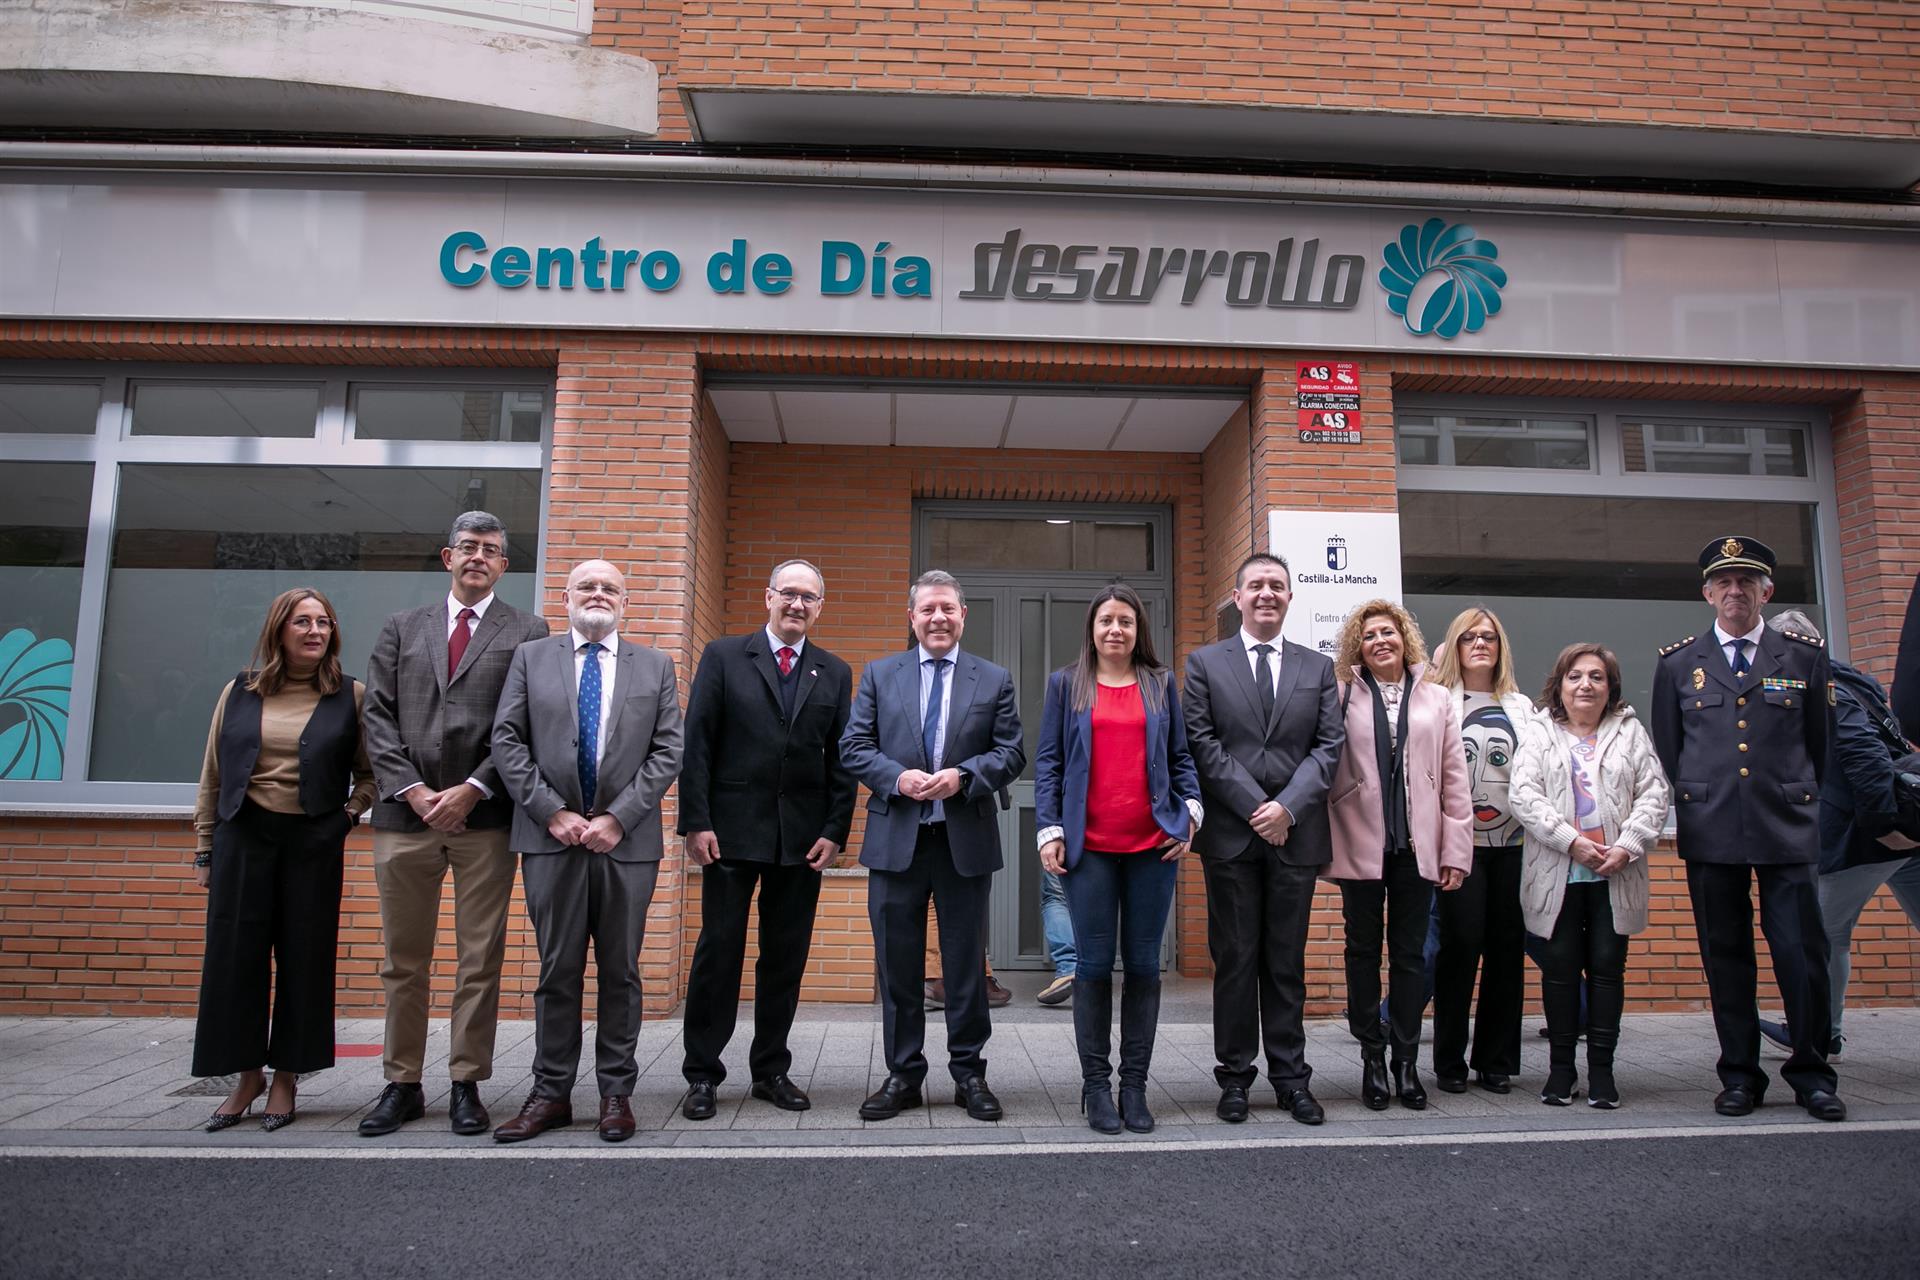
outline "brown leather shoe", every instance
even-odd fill
[[[550,1129],[565,1127],[574,1123],[569,1101],[543,1098],[537,1095],[529,1095],[517,1116],[496,1128],[493,1135],[496,1141],[504,1143],[522,1141],[533,1138]]]
[[[601,1099],[598,1132],[602,1139],[609,1142],[620,1142],[632,1137],[636,1127],[628,1096],[608,1096]]]
[[[985,986],[987,994],[987,1002],[990,1008],[997,1008],[1004,1007],[1012,1001],[1012,992],[1000,984],[992,974],[987,974],[985,978]]]

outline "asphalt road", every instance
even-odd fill
[[[845,1276],[1120,1277],[1124,1276],[1499,1277],[1913,1277],[1920,1273],[1920,1142],[1912,1131],[1876,1133],[1839,1127],[1783,1135],[1501,1144],[838,1159],[453,1159],[391,1160],[11,1157],[0,1161],[0,1271],[11,1280],[47,1277],[452,1277]]]

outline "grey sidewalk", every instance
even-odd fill
[[[793,1033],[794,1079],[813,1095],[814,1109],[794,1114],[746,1098],[745,1054],[750,1014],[730,1048],[717,1118],[694,1124],[679,1116],[681,1050],[678,1018],[649,1021],[640,1040],[641,1081],[633,1101],[641,1132],[628,1146],[772,1147],[1097,1141],[1078,1115],[1079,1087],[1069,1013],[1025,1004],[997,1016],[988,1054],[990,1079],[1008,1114],[1000,1125],[969,1121],[947,1093],[941,1014],[930,1013],[928,1106],[883,1123],[861,1123],[857,1103],[885,1076],[877,1012],[868,1006],[805,1006]],[[1134,1142],[1500,1133],[1533,1134],[1815,1122],[1799,1111],[1776,1074],[1763,1108],[1744,1121],[1720,1120],[1711,1112],[1716,1047],[1705,1013],[1628,1016],[1616,1068],[1625,1105],[1617,1112],[1545,1107],[1536,1098],[1546,1070],[1546,1045],[1527,1021],[1523,1070],[1511,1095],[1442,1093],[1432,1083],[1428,1046],[1421,1063],[1432,1101],[1427,1112],[1369,1111],[1358,1100],[1358,1050],[1340,1022],[1321,1018],[1308,1025],[1315,1092],[1327,1106],[1327,1125],[1309,1130],[1279,1112],[1264,1082],[1255,1089],[1252,1122],[1230,1127],[1215,1119],[1210,1030],[1198,992],[1185,992],[1160,1030],[1149,1099],[1161,1128]],[[491,1140],[455,1138],[445,1127],[446,1023],[434,1023],[428,1059],[429,1117],[376,1144],[359,1138],[354,1129],[383,1084],[378,1056],[340,1058],[336,1067],[301,1081],[298,1124],[269,1136],[250,1123],[210,1136],[198,1126],[220,1099],[188,1074],[193,1023],[185,1019],[0,1018],[0,1146],[372,1147],[492,1149]],[[1847,1052],[1837,1067],[1854,1122],[1920,1121],[1920,1008],[1849,1009]],[[529,1085],[532,1023],[502,1024],[495,1075],[482,1092],[498,1123],[516,1110]],[[602,1147],[590,1126],[597,1110],[589,1028],[572,1130],[545,1135],[534,1146]],[[378,1043],[380,1021],[354,1018],[338,1024],[341,1045]],[[1768,1050],[1763,1062],[1776,1073],[1781,1058]]]

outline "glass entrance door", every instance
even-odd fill
[[[1171,588],[1166,545],[1168,522],[1163,508],[1040,504],[923,503],[917,524],[916,569],[946,568],[962,581],[969,607],[962,649],[1007,668],[1014,677],[1029,766],[1010,791],[1011,806],[1001,811],[1001,836],[1007,867],[994,878],[989,914],[988,951],[995,969],[1050,969],[1041,915],[1041,869],[1037,853],[1033,769],[1048,673],[1075,660],[1083,641],[1088,604],[1105,583],[1122,579],[1141,594],[1156,652],[1164,663],[1172,660]]]

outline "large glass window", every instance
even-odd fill
[[[925,564],[959,573],[966,571],[1090,571],[1120,574],[1154,572],[1154,528],[1148,521],[1030,517],[948,517],[934,514],[927,519]]]
[[[88,463],[15,463],[0,467],[0,780],[59,780],[63,774],[93,467]]]
[[[508,524],[510,568],[497,589],[502,599],[532,609],[540,566],[544,436],[552,390],[520,372],[346,370],[204,366],[185,377],[176,365],[0,363],[0,806],[178,806],[190,801],[216,692],[248,661],[270,599],[288,586],[311,585],[328,594],[343,621],[343,666],[362,679],[381,625],[389,613],[443,597],[448,583],[438,556],[453,517],[470,509],[491,510]]]
[[[96,430],[100,398],[99,384],[24,381],[0,382],[0,434],[69,435],[92,435]]]
[[[319,387],[281,386],[250,383],[223,385],[159,383],[136,383],[132,389],[132,413],[130,433],[135,436],[293,438],[314,436],[321,393]]]
[[[1437,643],[1458,611],[1481,603],[1497,612],[1512,641],[1516,677],[1525,693],[1536,697],[1561,647],[1581,640],[1607,644],[1620,657],[1628,702],[1645,712],[1659,648],[1712,626],[1712,613],[1702,598],[1698,551],[1713,540],[1734,534],[1770,545],[1780,561],[1768,614],[1795,607],[1831,632],[1820,509],[1831,500],[1829,471],[1818,465],[1816,423],[1758,412],[1744,422],[1622,405],[1555,405],[1548,409],[1501,406],[1486,413],[1464,406],[1398,415],[1417,422],[1464,423],[1487,419],[1591,424],[1591,474],[1556,476],[1551,466],[1500,473],[1407,463],[1408,447],[1401,444],[1400,513],[1404,598],[1432,644]]]
[[[497,589],[500,598],[525,609],[534,606],[540,491],[539,472],[450,469],[362,469],[131,465],[122,468],[105,615],[91,767],[95,780],[190,781],[197,777],[210,709],[222,685],[247,662],[272,596],[294,586],[312,586],[327,595],[340,617],[344,670],[363,679],[374,639],[388,614],[444,595],[448,578],[438,556],[453,518],[469,508],[490,510],[509,526],[510,565]]]
[[[1408,411],[1395,414],[1400,463],[1411,466],[1446,466],[1583,471],[1592,470],[1592,423],[1586,418],[1569,416],[1477,413],[1428,413]]]
[[[537,442],[541,437],[545,396],[537,390],[523,389],[500,390],[450,387],[360,386],[354,390],[355,434],[357,439]]]

